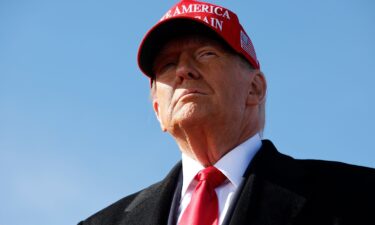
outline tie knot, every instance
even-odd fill
[[[204,181],[208,182],[211,186],[212,188],[216,188],[226,180],[226,176],[219,170],[216,168],[212,166],[209,166],[202,170],[196,175],[195,179],[199,181]]]

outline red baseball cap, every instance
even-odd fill
[[[204,33],[214,35],[221,39],[227,44],[236,52],[245,57],[252,66],[256,69],[260,68],[256,55],[254,47],[251,40],[239,22],[237,15],[231,11],[220,6],[204,2],[191,0],[182,0],[165,13],[158,23],[151,28],[145,36],[142,41],[138,51],[138,65],[143,73],[150,78],[154,76],[152,70],[154,59],[165,43],[175,37],[192,33],[197,34]]]

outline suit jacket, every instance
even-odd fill
[[[375,169],[335,162],[316,160],[297,160],[278,152],[270,141],[264,140],[261,148],[252,161],[244,174],[244,181],[235,203],[226,219],[225,224],[234,225],[284,225],[288,224],[301,225],[358,225],[362,224],[375,225]],[[163,180],[141,191],[126,197],[79,223],[79,225],[162,225],[172,224],[173,217],[169,214],[178,206],[180,185],[181,163],[180,161]]]

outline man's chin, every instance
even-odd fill
[[[182,109],[174,116],[174,120],[175,124],[179,124],[181,126],[190,126],[199,125],[201,124],[208,119],[209,115],[207,112],[197,108],[191,108],[187,109]]]

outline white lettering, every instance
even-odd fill
[[[171,10],[170,10],[160,19],[161,21],[171,17],[172,15],[171,14]]]
[[[215,14],[219,16],[222,16],[222,8],[216,7],[215,10]]]
[[[229,21],[230,19],[230,18],[228,10],[226,10],[223,15],[223,17],[226,17]]]
[[[201,6],[203,5],[199,4],[194,4],[194,12],[201,12]]]
[[[202,12],[210,13],[208,11],[209,6],[207,5],[203,5],[202,8]]]
[[[211,18],[211,26],[212,26],[216,28],[220,29],[221,32],[222,30],[223,21],[219,20],[215,18]]]
[[[210,5],[210,9],[209,13],[213,14],[214,6]]]
[[[189,5],[187,8],[186,5],[182,5],[182,13],[190,13],[192,10],[192,5]]]
[[[181,14],[194,13],[202,13],[215,14],[216,16],[223,17],[229,20],[230,20],[230,16],[229,11],[223,8],[210,5],[202,4],[191,4],[187,5],[182,5],[181,7],[177,7],[172,10],[170,10],[160,19],[161,21],[167,19],[171,17],[177,16]],[[221,24],[216,21],[215,20],[214,24]],[[205,21],[208,21],[207,17]]]
[[[207,18],[208,17],[204,17],[203,20],[205,22],[208,24],[209,24],[209,22]]]
[[[176,7],[173,15],[174,16],[181,14],[181,13],[178,7]]]

